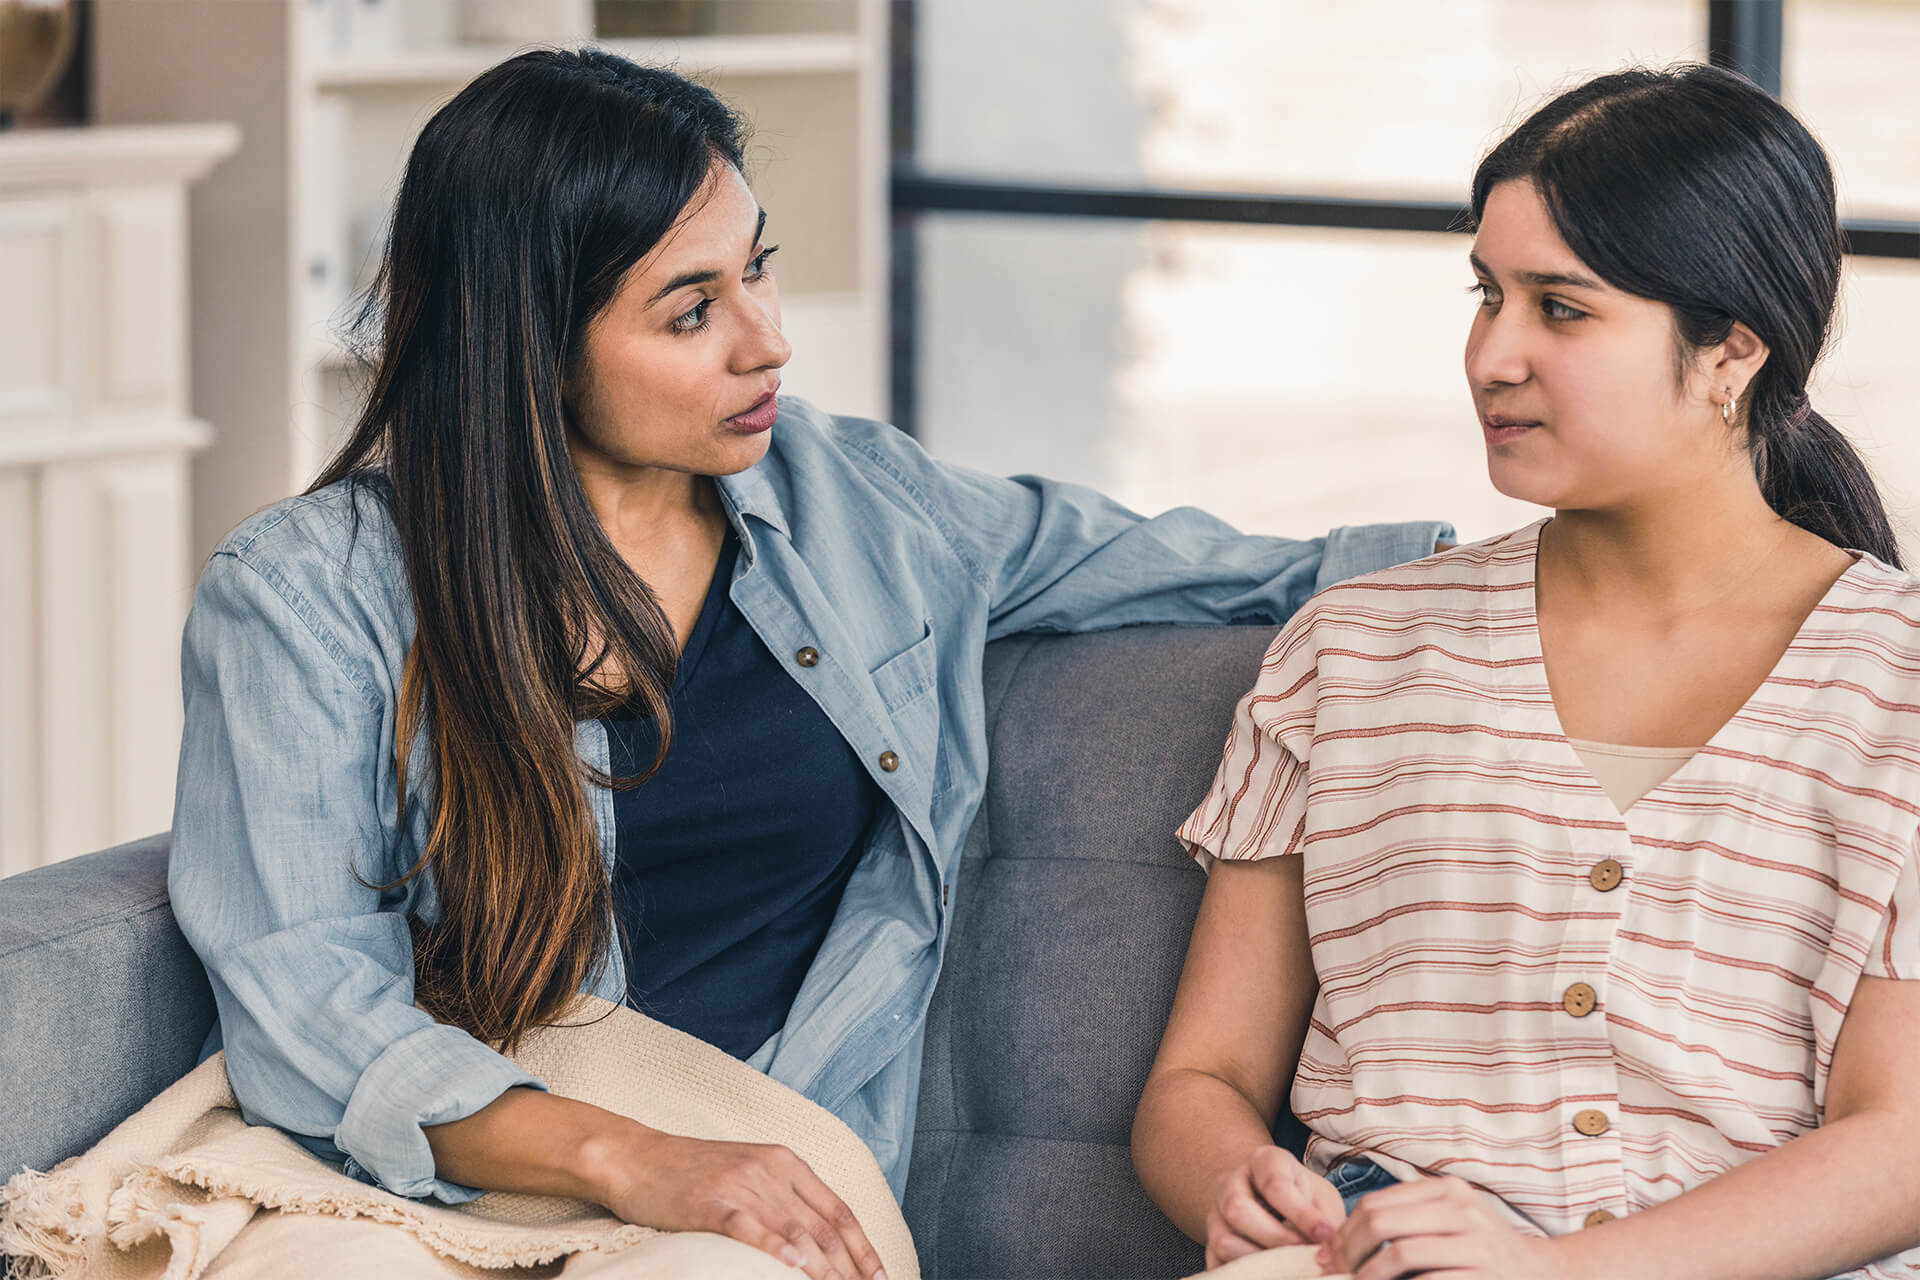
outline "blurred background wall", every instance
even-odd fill
[[[1920,361],[1913,358],[1920,274],[1920,0],[990,0],[0,0],[0,203],[0,875],[166,826],[178,733],[177,643],[192,578],[221,533],[252,511],[306,486],[353,419],[364,378],[348,326],[381,249],[389,205],[410,141],[433,110],[480,70],[529,43],[592,40],[703,76],[754,120],[753,182],[770,211],[795,358],[787,388],[836,411],[890,417],[945,459],[999,472],[1033,471],[1093,483],[1146,513],[1196,503],[1250,530],[1313,536],[1337,524],[1438,516],[1481,538],[1534,516],[1491,490],[1459,363],[1470,310],[1465,236],[1405,225],[1445,226],[1481,153],[1544,96],[1587,75],[1635,62],[1758,56],[1834,156],[1846,218],[1880,235],[1848,263],[1841,326],[1813,396],[1875,463],[1909,555],[1920,556]],[[1162,198],[1187,191],[1292,204],[1361,201],[1380,227],[1185,220]],[[27,104],[8,103],[8,85],[23,83],[50,16],[72,17],[76,57]],[[163,177],[158,157],[196,154]]]

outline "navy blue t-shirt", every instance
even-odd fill
[[[739,547],[729,529],[705,604],[680,660],[672,699],[673,741],[659,772],[638,788],[614,791],[616,830],[615,906],[624,927],[629,1001],[644,1013],[746,1059],[781,1026],[830,925],[884,797],[833,724],[762,643],[728,595]],[[629,776],[650,762],[659,738],[651,718],[607,719],[613,772]]]

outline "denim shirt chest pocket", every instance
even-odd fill
[[[899,739],[891,749],[898,761],[898,769],[927,780],[930,795],[938,795],[950,782],[939,748],[940,720],[937,641],[930,620],[921,621],[919,638],[870,670],[869,675]]]

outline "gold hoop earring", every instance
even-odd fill
[[[1725,424],[1730,427],[1734,422],[1737,400],[1730,387],[1725,390],[1729,398],[1721,404],[1721,415]]]

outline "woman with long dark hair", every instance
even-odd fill
[[[1474,314],[1465,368],[1495,487],[1554,510],[1528,529],[1329,589],[1282,630],[1234,722],[1213,791],[1179,831],[1210,874],[1173,1013],[1135,1121],[1135,1160],[1150,1194],[1218,1263],[1271,1246],[1319,1244],[1324,1267],[1365,1280],[1631,1276],[1763,1280],[1920,1275],[1920,1096],[1910,1082],[1920,1030],[1920,582],[1906,572],[1868,470],[1805,393],[1833,315],[1843,252],[1830,166],[1818,143],[1782,105],[1732,72],[1691,66],[1602,76],[1547,103],[1486,157],[1472,183]],[[1288,1100],[1310,1133],[1302,1162],[1268,1136]]]
[[[939,968],[960,848],[985,784],[983,645],[1008,632],[1286,618],[1320,585],[1430,552],[1444,525],[1345,528],[1314,542],[1245,537],[1190,508],[1144,520],[1085,490],[1035,479],[1005,480],[938,465],[896,430],[776,397],[787,356],[763,212],[742,177],[742,124],[711,92],[676,75],[591,51],[525,53],[481,75],[428,122],[406,167],[377,298],[381,337],[367,404],[352,437],[311,491],[254,516],[224,540],[205,569],[184,642],[186,724],[169,880],[177,919],[210,972],[233,1089],[245,1110],[398,1193],[460,1201],[485,1188],[581,1197],[639,1224],[723,1233],[825,1276],[870,1277],[878,1260],[844,1205],[789,1151],[675,1138],[548,1092],[503,1054],[586,991],[620,1001],[727,1050],[835,1112],[870,1146],[897,1193],[905,1180],[924,1014]]]

